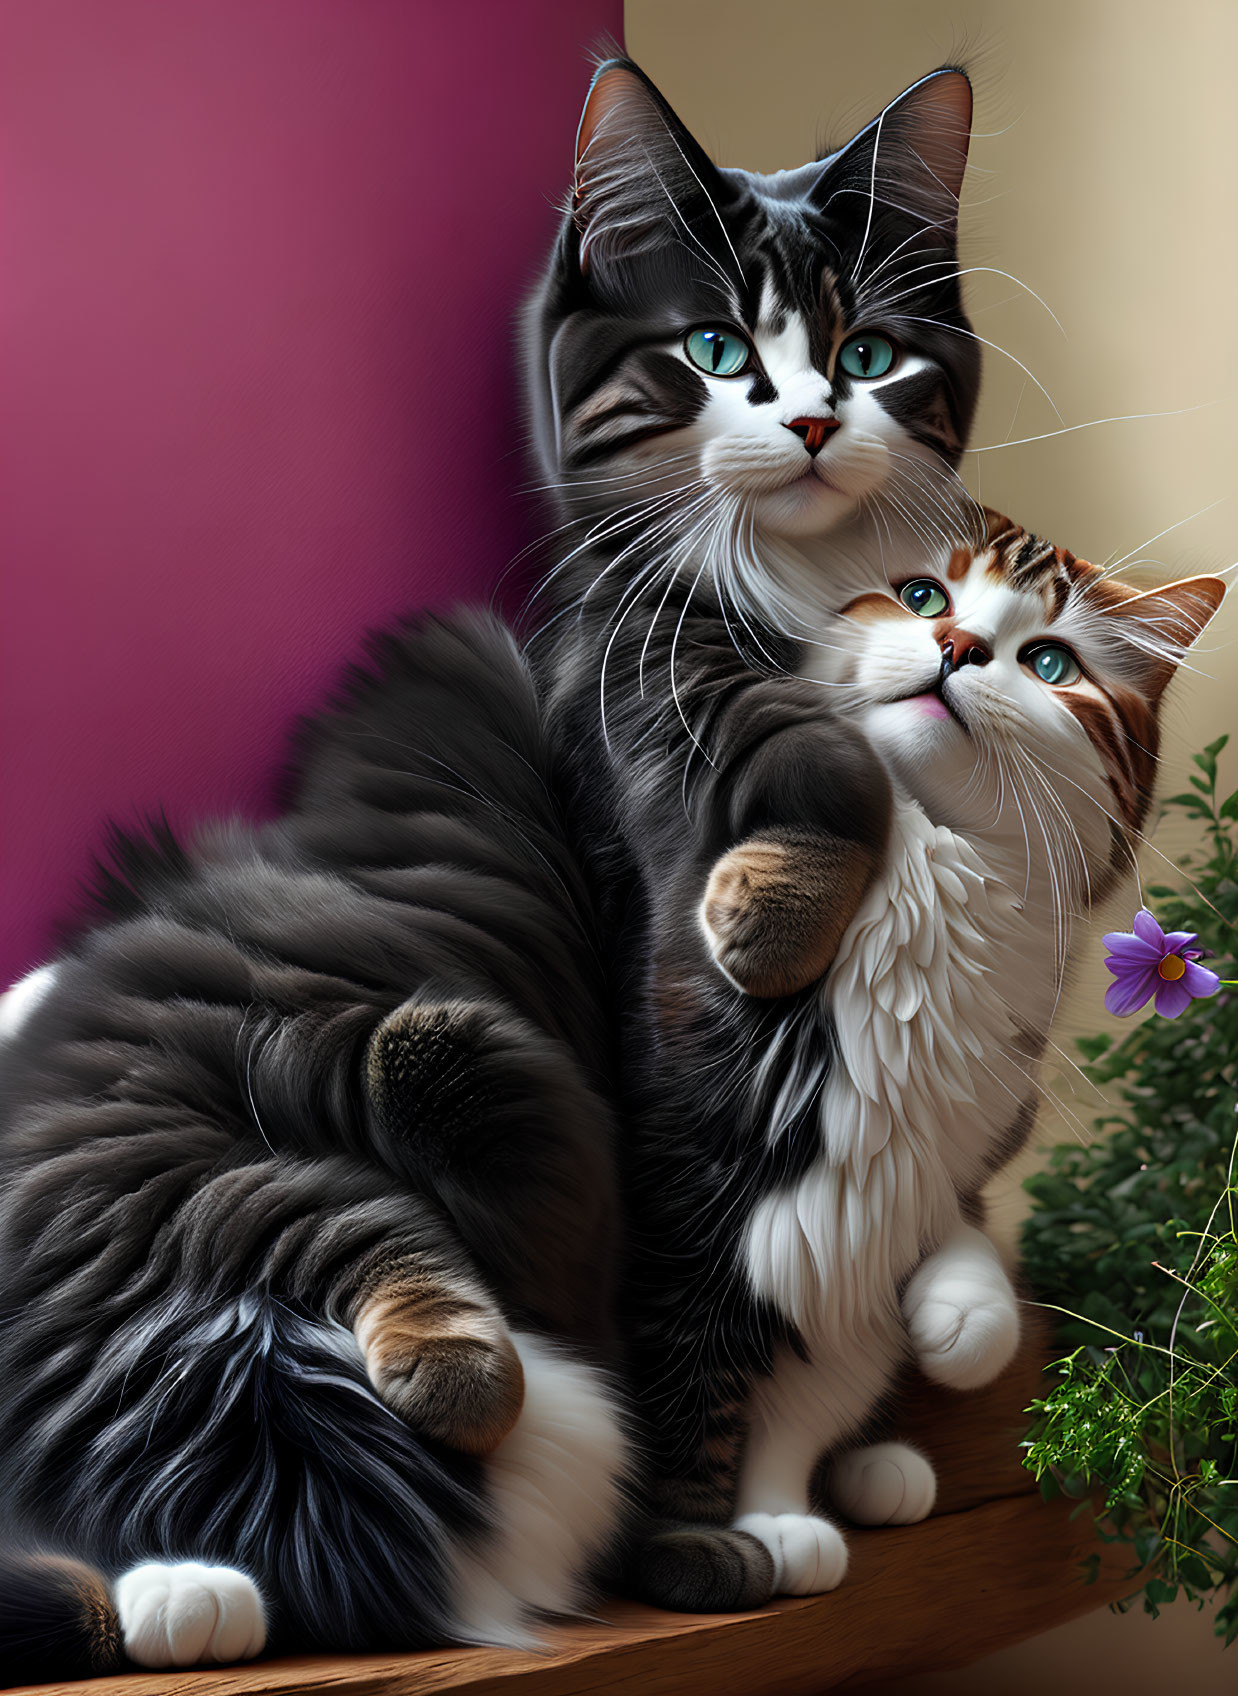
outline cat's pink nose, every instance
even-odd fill
[[[802,440],[810,456],[815,457],[831,434],[841,426],[838,418],[801,416],[784,425]]]
[[[991,649],[982,639],[965,630],[956,627],[950,631],[941,644],[944,672],[955,670],[969,664],[980,666],[988,664],[993,657]]]

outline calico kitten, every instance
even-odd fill
[[[551,581],[556,614],[536,651],[615,948],[628,967],[624,1036],[632,1242],[626,1302],[651,1454],[654,1528],[633,1559],[632,1587],[669,1607],[730,1609],[839,1582],[846,1550],[835,1525],[812,1511],[811,1474],[822,1451],[859,1437],[906,1356],[956,1388],[987,1381],[1014,1350],[1018,1310],[995,1253],[977,1226],[976,1191],[1030,1129],[1035,1065],[1060,981],[1070,917],[1112,874],[1145,808],[1154,767],[1156,704],[1175,663],[1214,610],[1221,586],[1209,578],[1144,598],[975,507],[953,473],[975,403],[979,363],[959,298],[956,225],[971,99],[965,77],[948,69],[915,85],[836,155],[768,177],[714,167],[635,66],[614,60],[600,67],[582,118],[574,199],[530,322],[530,374],[541,457],[568,521],[568,545]],[[851,1517],[875,1523],[921,1516],[932,1505],[932,1468],[900,1445],[835,1458],[829,1488]]]
[[[990,1382],[1010,1361],[1018,1340],[1018,1303],[995,1250],[979,1226],[978,1190],[1024,1143],[1036,1115],[1038,1065],[1061,989],[1074,920],[1130,866],[1155,781],[1160,698],[1178,663],[1218,608],[1225,584],[1207,576],[1141,592],[988,512],[982,538],[926,553],[917,576],[888,578],[880,560],[839,557],[827,582],[798,573],[783,585],[828,639],[804,658],[806,672],[836,691],[840,709],[862,726],[890,774],[896,799],[885,859],[820,986],[783,1012],[742,1092],[749,1127],[775,1146],[809,1103],[813,1157],[764,1193],[746,1218],[740,1256],[749,1291],[775,1315],[782,1336],[752,1396],[734,1520],[771,1553],[775,1589],[803,1595],[833,1587],[846,1572],[845,1542],[818,1505],[822,1494],[859,1524],[910,1523],[931,1511],[936,1486],[928,1460],[904,1445],[888,1442],[839,1453],[862,1432],[909,1352],[927,1376],[960,1391]],[[813,1478],[821,1455],[833,1451],[825,1476]]]
[[[610,1112],[601,1093],[610,1063],[590,912],[553,795],[556,778],[530,676],[507,633],[484,616],[425,622],[378,643],[333,708],[304,728],[291,808],[276,824],[203,828],[188,847],[124,842],[102,895],[106,916],[0,1003],[0,1281],[6,1294],[0,1332],[0,1665],[18,1681],[103,1671],[126,1658],[148,1667],[245,1658],[262,1649],[391,1649],[452,1641],[525,1642],[531,1610],[566,1610],[619,1520],[629,1440],[609,1376],[617,1220]]]
[[[954,535],[966,508],[954,470],[976,402],[980,359],[962,309],[955,236],[972,101],[966,76],[950,69],[919,81],[840,151],[797,170],[766,175],[715,167],[638,68],[618,58],[598,68],[580,123],[574,191],[547,274],[526,321],[535,442],[565,517],[567,542],[550,582],[555,615],[532,649],[546,679],[549,713],[572,776],[577,832],[591,865],[617,955],[628,963],[627,1098],[637,1126],[633,1148],[635,1337],[656,1464],[654,1507],[675,1521],[724,1518],[738,1459],[749,1379],[770,1365],[776,1320],[748,1286],[739,1253],[747,1215],[769,1188],[812,1162],[809,1101],[771,1144],[749,1133],[733,1071],[753,1066],[786,1013],[782,999],[819,979],[882,862],[892,797],[883,762],[800,662],[810,631],[773,565],[796,563],[827,578],[839,536],[880,544],[891,570],[920,557],[927,537]],[[665,1580],[644,1560],[642,1593],[677,1606],[737,1606],[770,1593],[772,1566],[751,1538],[667,1540]],[[711,1061],[695,1048],[699,957],[717,962],[708,989]],[[760,1076],[776,1098],[780,1050]],[[695,917],[708,882],[705,939]]]

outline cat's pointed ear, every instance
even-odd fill
[[[571,214],[579,237],[579,264],[582,273],[621,266],[624,261],[670,248],[697,250],[703,262],[717,268],[730,251],[718,208],[723,186],[710,160],[650,80],[629,60],[614,57],[600,65],[591,84],[577,132]]]
[[[1226,594],[1227,584],[1216,576],[1198,576],[1146,591],[1108,598],[1101,609],[1104,617],[1120,632],[1133,655],[1142,688],[1152,702],[1158,700],[1181,661],[1214,616]]]
[[[825,164],[813,188],[813,199],[822,206],[833,202],[838,213],[870,223],[901,219],[953,236],[970,140],[973,90],[964,71],[947,67],[919,80],[887,106],[881,114]],[[857,198],[851,207],[839,203],[842,196]]]

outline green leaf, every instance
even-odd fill
[[[1025,1183],[1031,1207],[1023,1232],[1023,1266],[1038,1299],[1057,1309],[1058,1334],[1067,1354],[1046,1372],[1041,1393],[1031,1405],[1023,1460],[1043,1490],[1103,1505],[1108,1516],[1096,1534],[1132,1550],[1132,1569],[1152,1570],[1143,1598],[1152,1613],[1181,1593],[1198,1602],[1217,1597],[1216,1633],[1227,1640],[1238,1638],[1238,1191],[1232,1180],[1238,1168],[1238,994],[1223,992],[1174,1021],[1150,1017],[1117,1039],[1100,1032],[1078,1043],[1086,1074],[1105,1089],[1108,1104],[1095,1115],[1089,1143],[1066,1142],[1052,1151],[1046,1168]],[[1224,977],[1238,974],[1228,962],[1238,953],[1238,792],[1215,804],[1215,780],[1223,736],[1197,756],[1189,790],[1168,801],[1199,832],[1196,846],[1180,861],[1184,882],[1147,885],[1144,895],[1165,928],[1196,931]]]

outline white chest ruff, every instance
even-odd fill
[[[819,1010],[833,1021],[837,1042],[818,1102],[820,1153],[799,1181],[764,1198],[750,1220],[745,1251],[750,1282],[808,1335],[873,1324],[878,1314],[895,1312],[899,1283],[957,1220],[957,1194],[982,1172],[987,1150],[1009,1125],[1028,1092],[1026,1057],[1018,1055],[1020,1026],[1034,1021],[1027,991],[1030,926],[1015,892],[963,837],[930,822],[918,805],[902,797],[896,805],[886,865],[861,907],[820,990]]]

